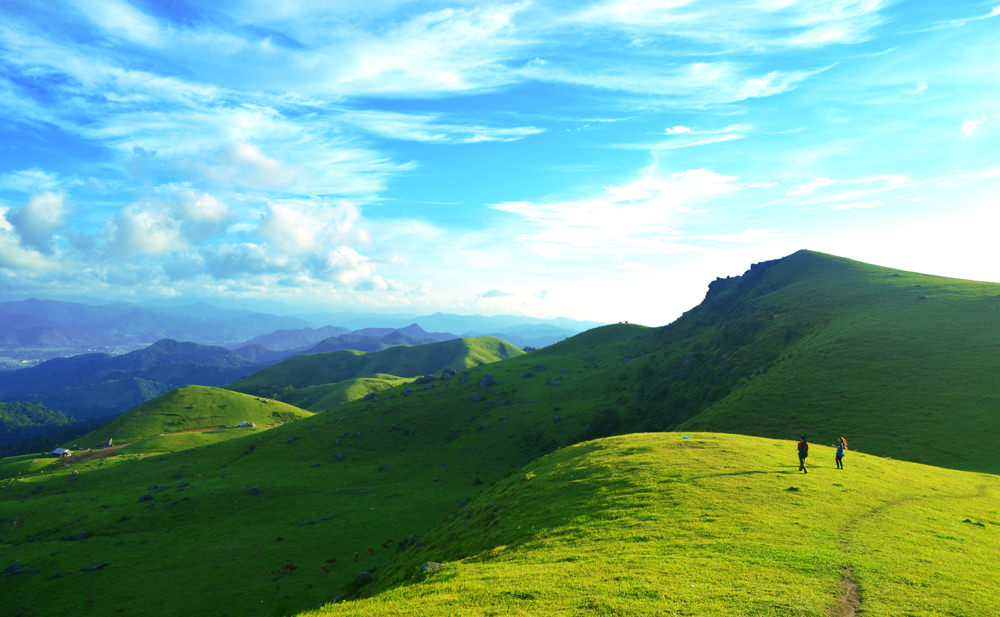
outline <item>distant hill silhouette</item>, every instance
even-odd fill
[[[368,328],[324,339],[310,349],[305,353],[319,353],[344,350],[377,351],[400,345],[420,345],[458,339],[458,336],[447,333],[429,333],[425,331],[417,324],[411,324],[401,329],[381,328]]]
[[[245,359],[235,352],[224,348],[164,339],[146,348],[118,356],[103,354],[90,354],[50,360],[37,366],[16,371],[0,372],[0,400],[40,403],[80,420],[117,415],[151,398],[181,385],[223,385],[253,372],[261,366]]]

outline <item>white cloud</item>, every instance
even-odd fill
[[[828,178],[823,177],[819,177],[804,183],[794,186],[787,191],[787,194],[792,195],[805,195],[810,194],[818,190],[834,184],[834,181]]]
[[[803,199],[796,205],[819,205],[839,210],[879,207],[883,202],[879,200],[865,199],[873,195],[891,192],[911,186],[916,183],[913,179],[903,174],[881,174],[883,175],[835,180],[823,177],[816,178],[810,181],[793,187],[786,192],[787,195]],[[839,192],[832,193],[828,191],[831,187]]]
[[[0,175],[0,188],[29,194],[41,192],[50,192],[59,188],[61,183],[60,179],[56,174],[37,168],[11,171]]]
[[[680,0],[666,2],[651,0],[607,0],[579,11],[572,20],[593,27],[617,27],[627,30],[631,36],[643,36],[646,40],[668,37],[679,37],[715,45],[728,51],[817,46],[855,43],[870,39],[876,29],[885,20],[879,13],[888,3],[881,0],[833,0],[821,3],[786,0],[769,2],[714,3]]]
[[[921,81],[913,89],[905,91],[909,94],[918,94],[922,93],[926,91],[928,87],[927,81]]]
[[[354,111],[347,110],[339,117],[344,121],[386,138],[410,141],[445,143],[474,143],[488,141],[516,141],[545,131],[534,126],[522,127],[493,127],[473,124],[466,125],[441,121],[437,114],[407,114],[374,110]]]
[[[867,209],[881,207],[884,203],[880,200],[870,200],[868,201],[859,201],[844,203],[838,203],[830,206],[831,209],[836,210]]]
[[[492,298],[511,297],[515,295],[512,293],[496,289],[492,289],[479,295],[480,298]]]
[[[205,172],[208,177],[218,182],[235,186],[266,189],[279,189],[291,185],[296,178],[297,170],[265,154],[258,146],[248,143],[234,143],[223,149],[215,164],[208,167]]]
[[[735,244],[762,244],[771,243],[778,239],[787,238],[791,236],[774,228],[763,228],[761,229],[749,229],[727,234],[713,234],[701,236],[702,239],[718,243]]]
[[[494,209],[518,215],[529,226],[515,238],[524,245],[548,256],[610,253],[623,254],[666,254],[689,250],[678,227],[678,216],[697,213],[693,208],[703,200],[740,190],[735,178],[700,168],[663,176],[651,167],[634,181],[626,185],[605,187],[603,194],[585,200],[538,203],[526,202],[509,202],[492,205]]]
[[[157,46],[162,44],[163,40],[161,30],[155,20],[127,3],[114,0],[76,0],[76,4],[80,11],[94,23],[110,34],[143,45]]]
[[[228,207],[214,196],[185,189],[174,192],[169,191],[160,199],[150,199],[134,203],[120,210],[106,227],[107,247],[113,254],[126,256],[157,255],[177,251],[209,239],[223,232],[233,219],[233,214]]]
[[[7,208],[0,206],[0,268],[15,271],[25,271],[32,272],[50,269],[55,265],[44,257],[40,252],[24,247],[19,236],[16,232],[14,227],[8,219],[10,215]]]
[[[23,244],[33,249],[47,254],[52,252],[52,234],[64,226],[69,211],[64,202],[64,194],[48,192],[32,195],[27,203],[10,213],[8,217],[10,222],[20,237]]]
[[[685,126],[677,126],[666,129],[667,135],[682,137],[671,137],[664,141],[652,142],[641,142],[618,145],[619,148],[656,151],[673,150],[738,140],[745,138],[745,133],[753,130],[752,126],[744,124],[733,124],[717,129],[695,129]]]
[[[960,130],[960,132],[963,138],[969,138],[977,131],[984,121],[984,118],[978,119],[967,119],[963,121]]]
[[[666,97],[680,107],[697,107],[724,104],[777,95],[794,89],[803,81],[830,68],[829,66],[810,71],[772,71],[762,74],[755,74],[744,65],[724,61],[708,62],[697,62],[669,68],[639,65],[626,72],[608,68],[605,62],[595,66],[559,64],[536,60],[517,70],[523,78],[585,86],[600,89],[638,93]]]
[[[157,206],[150,207],[137,203],[126,207],[118,213],[108,228],[108,246],[112,251],[125,257],[132,257],[140,255],[155,255],[179,249],[185,245],[180,229],[180,222],[170,216]]]

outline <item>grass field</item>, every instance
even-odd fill
[[[287,400],[300,388],[320,386],[382,374],[400,377],[415,377],[438,373],[444,369],[461,370],[523,355],[523,351],[495,337],[479,337],[458,339],[411,347],[405,346],[393,347],[379,352],[341,351],[296,356],[234,383],[229,387],[237,391]]]
[[[832,448],[813,447],[809,474],[798,473],[794,443],[733,435],[661,433],[629,435],[578,444],[544,457],[510,475],[441,524],[426,540],[426,546],[409,549],[372,584],[371,597],[304,613],[311,617],[342,615],[732,615],[825,617],[846,614],[963,616],[1000,614],[1000,477],[952,471],[849,452],[845,471],[834,469]],[[855,587],[859,596],[852,605],[841,590]],[[421,574],[421,564],[441,563],[441,570]]]
[[[713,284],[706,301],[666,328],[608,325],[527,355],[505,347],[507,359],[479,365],[468,351],[423,353],[426,358],[463,357],[457,370],[420,370],[395,385],[378,373],[388,353],[308,356],[249,379],[265,390],[283,390],[317,413],[267,430],[178,432],[248,419],[248,409],[220,421],[240,400],[267,414],[278,408],[251,395],[217,392],[216,414],[199,415],[211,390],[182,390],[156,413],[134,414],[135,442],[110,457],[53,468],[48,461],[22,457],[0,460],[0,547],[23,572],[0,577],[0,592],[11,614],[270,615],[296,614],[837,615],[981,616],[997,614],[1000,510],[997,475],[1000,470],[996,367],[1000,341],[1000,286],[927,277],[804,252]],[[793,440],[806,431],[814,445],[809,475],[797,475]],[[843,433],[852,445],[844,472],[833,469],[832,441]],[[339,364],[366,363],[367,377],[333,371]],[[417,572],[426,561],[444,564],[437,572]],[[363,391],[377,396],[349,401]]]
[[[256,424],[262,429],[307,417],[312,413],[285,403],[219,388],[203,386],[183,386],[142,404],[90,433],[75,440],[85,447],[95,444],[103,444],[110,438],[119,443],[152,438],[164,434],[223,427],[234,430],[240,422]],[[235,432],[225,432],[220,435],[235,436]],[[172,440],[180,444],[183,440],[178,438]]]

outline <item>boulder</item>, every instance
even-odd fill
[[[441,563],[437,562],[432,562],[428,561],[423,563],[420,567],[420,572],[425,574],[434,572],[442,569],[445,566]]]
[[[3,571],[3,576],[11,576],[30,572],[29,568],[21,566],[17,561],[11,561]]]

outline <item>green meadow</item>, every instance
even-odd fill
[[[371,353],[339,352],[296,357],[232,385],[234,391],[184,387],[137,408],[82,440],[131,444],[106,456],[59,461],[22,456],[0,460],[0,541],[11,573],[0,577],[0,591],[9,614],[388,615],[985,615],[1000,614],[1000,483],[1000,417],[997,413],[1000,285],[934,278],[804,251],[713,284],[704,302],[667,327],[612,324],[527,354],[497,339],[472,339]],[[809,474],[797,474],[794,442],[805,431],[813,444]],[[843,434],[851,444],[844,471],[834,470],[832,443]],[[257,429],[229,429],[239,421],[254,421]]]
[[[833,448],[814,447],[810,474],[798,473],[794,442],[712,433],[646,433],[580,443],[547,455],[512,473],[436,527],[423,546],[405,550],[361,600],[330,605],[302,616],[369,615],[732,615],[825,617],[831,615],[1000,615],[1000,584],[996,559],[1000,554],[1000,477],[956,471],[850,453],[843,471],[833,467]]]

